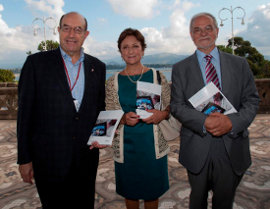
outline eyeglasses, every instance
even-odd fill
[[[73,28],[69,26],[64,25],[64,26],[61,27],[61,30],[66,33],[70,33],[71,31],[72,30],[73,30],[75,34],[82,34],[85,30],[79,26]]]
[[[205,33],[209,33],[213,32],[214,29],[213,28],[211,25],[207,25],[209,26],[204,27],[206,28],[194,27],[192,31],[193,33],[194,34],[199,35],[197,34]]]

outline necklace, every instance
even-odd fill
[[[132,83],[136,84],[137,82],[138,81],[142,78],[144,70],[144,66],[143,65],[141,72],[140,77],[135,81],[131,79],[129,74],[128,73],[127,69],[126,68],[125,72],[128,78]]]

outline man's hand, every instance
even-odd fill
[[[96,141],[92,143],[90,147],[90,151],[91,150],[94,148],[103,149],[107,147],[109,147],[109,145],[101,145]]]
[[[141,120],[144,122],[148,124],[157,124],[166,118],[167,118],[169,113],[166,111],[162,111],[154,109],[150,110],[147,110],[147,112],[149,112],[154,113],[149,117]]]
[[[214,136],[220,136],[225,134],[231,131],[232,129],[232,125],[231,121],[226,115],[216,112],[211,114],[206,118],[204,125],[207,131],[213,135]]]
[[[19,171],[24,182],[28,183],[33,184],[33,177],[34,175],[32,163],[31,161],[30,163],[24,164],[19,165]]]

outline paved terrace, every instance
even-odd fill
[[[234,206],[234,209],[270,209],[270,119],[270,115],[258,115],[249,128],[251,141],[251,148],[253,163],[246,173],[237,190]],[[16,160],[16,121],[12,120],[0,120],[0,208],[5,209],[11,209],[9,208],[19,209],[23,208],[28,209],[41,208],[38,196],[34,186],[22,182],[17,169]],[[178,163],[179,139],[170,142],[171,151],[168,160],[170,183],[170,190],[161,197],[159,209],[184,209],[188,208],[189,199],[188,198],[190,190],[185,169]],[[114,167],[113,163],[111,150],[108,148],[101,151],[101,155],[96,184],[96,203],[95,207],[98,209],[120,209],[125,208],[123,198],[115,193]]]

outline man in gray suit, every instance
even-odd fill
[[[189,181],[191,187],[190,202],[190,208],[195,209],[207,209],[207,199],[209,190],[213,191],[212,207],[216,209],[227,209],[232,208],[235,191],[244,173],[251,163],[248,133],[247,129],[255,117],[258,107],[259,99],[254,80],[253,75],[245,58],[243,58],[219,51],[215,45],[219,30],[216,19],[209,13],[201,13],[196,15],[191,19],[190,26],[190,34],[193,41],[197,48],[196,52],[184,60],[175,64],[172,71],[172,85],[171,110],[173,115],[182,123],[179,162],[187,169]],[[194,109],[188,100],[192,96],[205,86],[209,81],[213,81],[235,108],[238,112],[226,115],[217,112],[207,115]],[[215,81],[208,78],[207,71],[210,68],[214,68],[214,73]],[[209,54],[210,60],[204,57]]]

